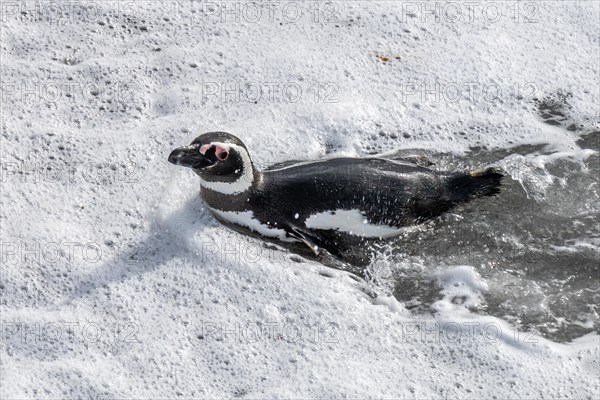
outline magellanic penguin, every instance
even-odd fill
[[[259,171],[254,167],[247,148],[238,137],[224,132],[210,132],[198,136],[190,145],[174,149],[167,159],[173,164],[191,168],[200,178],[201,195],[215,217],[225,225],[237,231],[276,242],[304,256],[314,257],[328,265],[340,267],[332,259],[341,261],[343,265],[356,265],[355,248],[366,242],[396,236],[405,228],[433,218],[460,204],[481,196],[490,196],[498,193],[503,175],[493,168],[469,172],[440,172],[425,167],[415,159],[393,160],[373,157],[363,158],[338,158],[282,164]],[[354,268],[355,273],[363,270]]]

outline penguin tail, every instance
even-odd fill
[[[493,168],[483,168],[475,170],[467,172],[469,173],[451,176],[448,181],[447,187],[451,198],[454,203],[459,203],[466,202],[478,197],[485,196],[494,196],[500,192],[501,182],[504,175],[499,169]]]

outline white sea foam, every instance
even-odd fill
[[[592,333],[563,345],[514,329],[501,319],[469,312],[465,305],[476,306],[487,284],[468,267],[450,268],[422,264],[423,272],[436,270],[444,291],[435,316],[410,314],[402,303],[386,295],[371,301],[346,275],[321,276],[324,266],[296,258],[220,227],[198,197],[198,176],[167,163],[169,151],[192,140],[194,133],[218,129],[234,133],[246,143],[257,168],[291,159],[314,160],[329,153],[359,156],[397,149],[419,148],[464,155],[472,146],[501,149],[518,145],[550,143],[557,158],[579,153],[576,133],[542,123],[532,99],[563,90],[571,92],[569,114],[576,122],[587,123],[597,117],[598,2],[536,2],[535,23],[523,23],[524,2],[514,2],[496,23],[483,18],[479,6],[473,23],[433,18],[418,7],[410,17],[405,2],[352,2],[310,3],[297,20],[282,19],[282,2],[271,21],[267,8],[257,22],[207,9],[202,2],[97,2],[75,5],[83,10],[51,15],[2,9],[2,179],[1,398],[521,398],[598,398],[599,336]],[[519,170],[529,194],[542,200],[550,186],[561,184],[550,175],[547,160],[532,155],[507,157],[504,164],[516,178]],[[103,184],[92,178],[100,163],[118,175]],[[262,86],[263,96],[255,102],[241,96],[242,88]],[[449,100],[448,92],[457,85],[462,89],[458,100]],[[471,97],[464,89],[472,83],[479,88]],[[481,89],[500,91],[490,100]],[[504,17],[520,9],[519,20]],[[64,166],[77,162],[73,175]],[[48,165],[61,176],[48,175]],[[451,299],[467,296],[461,305]]]

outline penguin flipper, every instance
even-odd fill
[[[295,229],[292,229],[292,234],[290,235],[299,240],[307,246],[312,252],[315,256],[316,258],[317,256],[318,258],[320,249],[319,246],[313,243],[304,235],[300,232]]]
[[[336,249],[335,244],[330,242],[316,234],[297,227],[293,225],[290,229],[290,235],[303,242],[306,246],[310,248],[314,255],[318,257],[322,255],[323,251],[324,250],[336,257],[341,257],[341,254]]]
[[[326,266],[340,270],[346,271],[352,274],[356,274],[358,279],[362,279],[360,276],[360,271],[358,271],[344,260],[344,258],[335,245],[335,244],[311,232],[295,227],[290,227],[290,236],[292,236],[304,243],[312,252],[317,260]]]

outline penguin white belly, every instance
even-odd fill
[[[222,219],[232,223],[233,224],[245,227],[257,233],[267,237],[276,238],[282,241],[291,242],[297,242],[298,240],[292,237],[289,237],[284,229],[276,228],[273,227],[269,224],[264,224],[255,218],[253,211],[224,211],[212,208],[210,208],[213,213]]]
[[[333,210],[321,212],[311,215],[305,220],[305,227],[312,229],[335,230],[351,234],[352,235],[367,238],[384,238],[398,235],[402,232],[401,228],[394,227],[387,225],[381,225],[371,224],[363,212],[357,209],[349,210]]]

